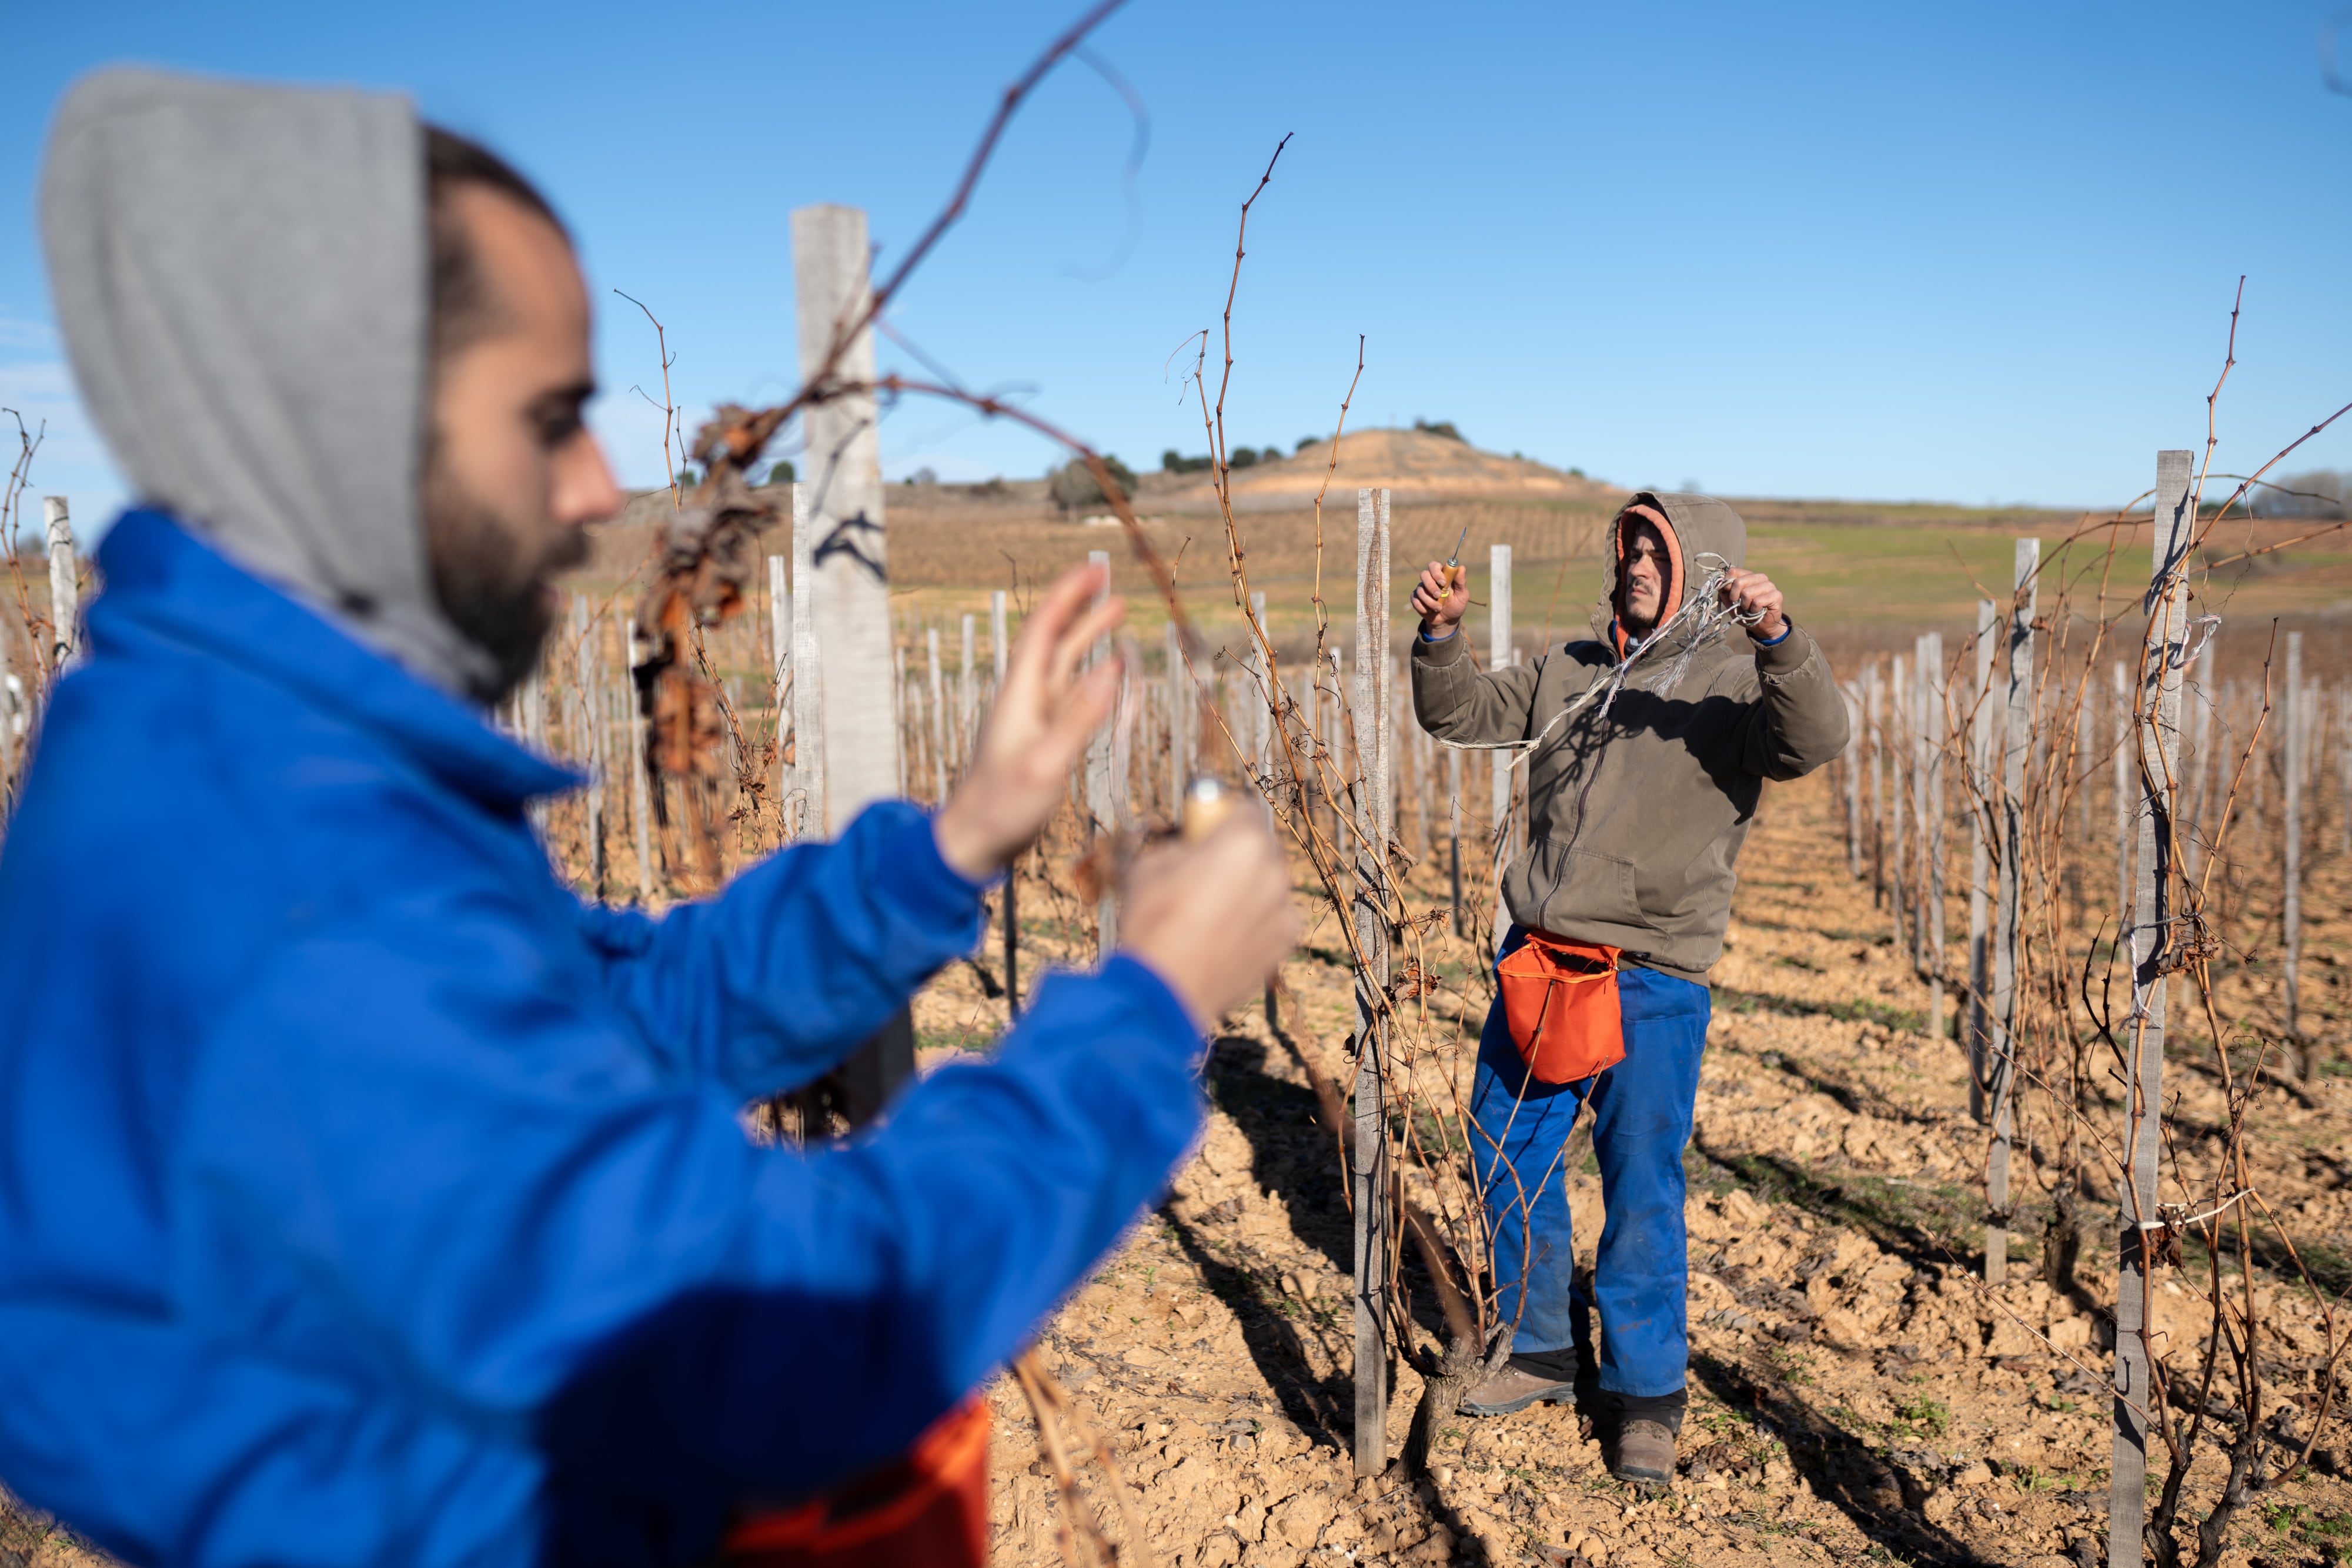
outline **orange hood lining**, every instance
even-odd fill
[[[1616,653],[1621,662],[1625,655],[1628,639],[1623,622],[1630,521],[1648,521],[1657,528],[1666,546],[1668,571],[1658,620],[1661,624],[1678,610],[1686,578],[1677,531],[1661,508],[1639,502],[1624,507],[1614,522],[1616,580],[1612,600],[1612,634]]]

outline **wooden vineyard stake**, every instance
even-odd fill
[[[1449,746],[1446,749],[1449,811],[1449,873],[1452,931],[1456,937],[1467,936],[1464,903],[1462,850],[1463,831],[1462,777],[1462,750]]]
[[[1492,939],[1498,953],[1511,921],[1500,897],[1500,873],[1510,859],[1509,821],[1515,770],[1509,767],[1510,753],[1501,749],[1488,750],[1492,783],[1490,828],[1494,881],[1497,890]],[[1497,673],[1512,665],[1512,547],[1505,542],[1490,546],[1490,671]]]
[[[1885,891],[1885,804],[1884,782],[1884,749],[1881,727],[1883,705],[1881,675],[1876,663],[1867,665],[1864,678],[1864,725],[1862,735],[1868,750],[1871,800],[1870,825],[1874,905],[1883,903]]]
[[[1172,619],[1165,626],[1166,703],[1168,716],[1168,796],[1171,819],[1181,810],[1186,785],[1195,768],[1192,751],[1192,731],[1197,728],[1198,719],[1184,667],[1180,630]]]
[[[1356,563],[1357,603],[1353,721],[1360,756],[1360,787],[1354,791],[1358,829],[1352,915],[1362,962],[1355,979],[1356,1066],[1353,1126],[1355,1469],[1359,1476],[1378,1476],[1386,1467],[1386,1391],[1389,1360],[1384,1333],[1390,1255],[1392,1249],[1386,1098],[1390,946],[1387,849],[1393,827],[1391,810],[1391,690],[1386,653],[1391,558],[1389,490],[1360,489]]]
[[[879,467],[877,400],[869,390],[814,402],[803,413],[809,485],[795,487],[795,585],[812,580],[809,620],[824,654],[824,701],[817,716],[822,731],[823,815],[812,819],[814,831],[835,834],[869,804],[903,793],[895,694],[882,479]],[[865,314],[871,295],[867,218],[860,209],[829,204],[799,208],[791,214],[800,369],[805,382],[832,373],[852,386],[870,387],[876,376],[871,324],[843,337]],[[912,1015],[903,1008],[840,1069],[856,1121],[871,1116],[914,1072]],[[802,567],[800,508],[804,497],[814,541],[804,572]]]
[[[42,498],[51,601],[51,648],[47,675],[50,685],[78,659],[80,642],[80,621],[78,561],[67,497],[49,496]]]
[[[1116,719],[1097,729],[1089,742],[1085,760],[1085,800],[1090,844],[1117,831],[1117,811],[1113,793],[1114,735],[1118,727]],[[1113,878],[1104,876],[1097,904],[1097,963],[1108,957],[1117,946],[1118,909]],[[1111,556],[1108,550],[1089,551],[1088,563],[1102,574],[1102,587],[1097,591],[1097,603],[1108,599]],[[1089,663],[1097,666],[1111,656],[1111,643],[1107,634],[1097,642]]]
[[[1898,654],[1891,662],[1892,672],[1885,706],[1885,723],[1893,732],[1890,742],[1882,737],[1889,759],[1889,793],[1893,802],[1889,833],[1893,863],[1888,878],[1895,953],[1899,956],[1906,946],[1907,871],[1904,731],[1906,715],[1913,700],[1906,660]]]
[[[2302,807],[2308,702],[2303,685],[2303,632],[2291,631],[2286,637],[2286,674],[2283,724],[2284,739],[2284,888],[2282,915],[2283,956],[2282,985],[2284,1032],[2289,1047],[2299,1056],[2300,1075],[2308,1082],[2319,1052],[2304,1043],[2299,1006],[2302,869]]]
[[[959,778],[970,768],[977,714],[977,678],[975,671],[976,627],[974,615],[963,614],[961,620],[960,662],[957,681],[955,727],[955,756]]]
[[[602,695],[597,676],[600,664],[592,643],[600,624],[593,620],[587,596],[575,592],[572,599],[572,656],[574,693],[583,721],[576,759],[587,767],[590,783],[583,795],[590,883],[593,897],[601,901],[605,895],[606,872],[604,836],[604,791]]]
[[[767,559],[770,619],[771,706],[777,761],[776,797],[781,835],[788,841],[792,837],[792,768],[786,758],[793,609],[788,583],[788,555],[771,553]]]
[[[1980,1124],[1987,1121],[1986,1075],[1990,1055],[1990,978],[1989,906],[1991,852],[1982,816],[1972,810],[1969,936],[1969,978],[1964,1044],[1969,1069],[1969,1113]],[[1992,800],[1992,727],[1990,712],[1997,611],[1992,600],[1979,600],[1974,645],[1974,684],[1967,727],[1967,758],[1970,773],[1969,796],[1974,802]]]
[[[1009,868],[1001,890],[1002,947],[1008,1023],[1018,1017],[1020,1005],[1017,911],[1018,862]],[[1003,688],[1010,653],[1007,591],[997,589],[991,595],[991,629],[993,676],[990,701]]]
[[[2111,764],[2116,836],[2116,923],[2118,931],[2130,924],[2133,917],[2135,889],[2133,861],[2136,838],[2131,731],[2131,697],[2124,665],[2119,661],[2111,666],[2115,746]]]
[[[2157,1210],[2167,979],[2174,943],[2177,883],[2173,863],[2179,706],[2188,617],[2186,559],[2195,533],[2191,452],[2168,449],[2158,453],[2148,622],[2132,740],[2128,746],[2138,781],[2136,896],[2128,936],[2131,1008],[2121,1035],[2126,1057],[2123,1145],[2126,1179],[2121,1203],[2108,1562],[2111,1568],[2138,1568],[2143,1560],[2147,1507],[2147,1434],[2154,1392],[2150,1377],[2148,1293],[2155,1268],[2155,1239],[2163,1228]]]
[[[1861,839],[1859,754],[1862,748],[1862,705],[1853,682],[1843,684],[1840,693],[1847,712],[1850,741],[1841,760],[1845,804],[1849,874],[1858,882],[1863,875]]]
[[[2033,632],[2040,559],[2040,539],[2023,538],[2016,541],[2014,595],[2010,622],[2005,716],[1997,814],[2000,860],[1994,915],[1990,1011],[1992,1034],[1989,1074],[1991,1134],[1987,1167],[1984,1280],[1994,1286],[2004,1280],[2011,1207],[2010,1186],[2018,1002],[2019,946],[2022,932],[2022,859],[2025,834],[2024,797],[2033,712]]]
[[[931,761],[934,779],[933,809],[944,804],[948,792],[950,726],[946,702],[939,630],[935,623],[926,628]]]
[[[645,752],[645,722],[634,694],[634,679],[631,675],[629,699],[625,706],[629,752],[631,757],[631,800],[633,843],[636,862],[636,882],[641,903],[650,904],[654,895],[654,873],[648,785]],[[637,626],[633,617],[625,621],[622,653],[624,674],[630,674],[637,659]]]
[[[816,584],[814,563],[820,523],[811,510],[805,485],[792,485],[792,620],[791,677],[792,781],[786,794],[788,832],[793,839],[825,836],[827,824],[824,674],[820,640],[814,616]]]
[[[1945,1011],[1945,823],[1943,778],[1946,735],[1942,634],[1931,632],[1919,637],[1915,659],[1917,679],[1914,748],[1915,818],[1920,828],[1920,877],[1915,925],[1920,967],[1929,983],[1928,1034],[1936,1040],[1943,1037]]]

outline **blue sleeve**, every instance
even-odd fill
[[[862,811],[836,841],[788,848],[738,877],[715,901],[676,906],[656,920],[638,912],[583,905],[583,930],[604,959],[605,993],[672,1071],[725,1086],[740,1100],[780,1092],[825,1072],[882,1025],[939,967],[972,950],[981,935],[981,889],[941,859],[929,816],[904,802],[884,802]]]
[[[486,909],[443,906],[404,916],[399,930],[313,938],[289,947],[210,1035],[190,1089],[173,1277],[184,1311],[224,1340],[401,1393],[401,1402],[532,1444],[549,1466],[547,1529],[561,1534],[626,1496],[711,1531],[744,1498],[804,1494],[894,1454],[1009,1355],[1158,1193],[1200,1127],[1199,1034],[1166,984],[1132,958],[1115,958],[1098,976],[1051,979],[993,1060],[943,1068],[909,1089],[880,1128],[814,1155],[748,1143],[726,1092],[666,1077],[595,998],[567,988],[563,963]]]

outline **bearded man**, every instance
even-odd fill
[[[1088,608],[1097,576],[1073,572],[1031,614],[961,786],[934,816],[891,801],[661,917],[584,904],[555,879],[525,806],[579,780],[497,732],[484,714],[538,659],[558,603],[551,580],[622,500],[581,410],[592,392],[589,297],[566,233],[539,193],[487,151],[421,125],[404,99],[112,70],[76,86],[53,128],[40,210],[61,329],[87,403],[142,500],[103,539],[87,662],[57,687],[0,868],[0,1480],[128,1561],[154,1564],[703,1563],[743,1519],[800,1503],[902,1451],[1011,1354],[1160,1189],[1202,1122],[1196,1071],[1207,1023],[1256,990],[1295,931],[1284,861],[1265,821],[1243,812],[1197,845],[1139,859],[1127,890],[1122,947],[1094,974],[1051,978],[990,1061],[940,1069],[904,1092],[879,1129],[825,1151],[754,1145],[738,1111],[831,1069],[979,936],[982,890],[1060,804],[1071,766],[1116,700],[1117,669],[1076,672],[1118,607]]]
[[[1706,496],[1640,492],[1615,517],[1592,637],[1546,650],[1528,664],[1480,673],[1457,632],[1468,590],[1433,561],[1412,596],[1423,622],[1412,659],[1416,715],[1432,735],[1453,745],[1503,748],[1526,772],[1528,843],[1502,877],[1511,925],[1497,959],[1507,959],[1533,937],[1613,951],[1623,1057],[1573,1082],[1547,1082],[1532,1075],[1499,996],[1483,1029],[1473,1102],[1500,1322],[1515,1327],[1507,1364],[1464,1400],[1468,1415],[1504,1416],[1539,1402],[1575,1400],[1600,1429],[1619,1478],[1654,1486],[1670,1479],[1685,1402],[1687,1264],[1682,1152],[1689,1138],[1710,1006],[1705,974],[1720,955],[1740,851],[1766,780],[1796,779],[1843,751],[1847,715],[1823,653],[1786,615],[1781,591],[1763,574],[1744,570],[1746,527],[1732,507]],[[1560,1155],[1580,1107],[1589,1103],[1606,1216],[1589,1283],[1580,1281]]]

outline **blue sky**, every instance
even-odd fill
[[[2056,3],[1929,6],[1257,5],[1131,0],[1095,44],[1149,108],[1150,152],[1129,189],[1133,123],[1123,98],[1085,65],[1065,64],[1013,128],[967,218],[902,297],[897,328],[971,386],[1005,390],[1140,467],[1203,441],[1169,357],[1222,308],[1238,205],[1284,133],[1296,134],[1255,214],[1237,311],[1231,439],[1261,446],[1328,430],[1365,336],[1355,424],[1451,418],[1475,441],[1628,483],[1700,485],[1727,494],[2113,505],[2149,484],[2155,447],[2199,444],[2238,275],[2249,275],[2237,370],[2221,409],[2221,465],[2254,464],[2352,395],[2352,99],[2327,90],[2319,61],[2326,5]],[[212,4],[30,7],[9,21],[10,85],[0,111],[0,401],[51,422],[35,489],[70,494],[83,519],[121,500],[120,484],[78,412],[53,329],[31,217],[41,140],[58,91],[89,66],[126,58],[248,76],[404,88],[432,117],[492,141],[544,184],[575,226],[600,303],[598,424],[627,479],[658,481],[660,418],[629,390],[659,388],[651,329],[610,287],[645,298],[670,328],[681,402],[775,399],[794,382],[788,213],[813,201],[866,206],[885,267],[939,205],[998,94],[1077,4],[759,5],[692,15],[630,5],[418,2],[396,7]],[[1034,476],[1052,456],[1037,437],[940,406],[905,406],[884,427],[887,470]],[[2352,466],[2351,418],[2290,465]]]

